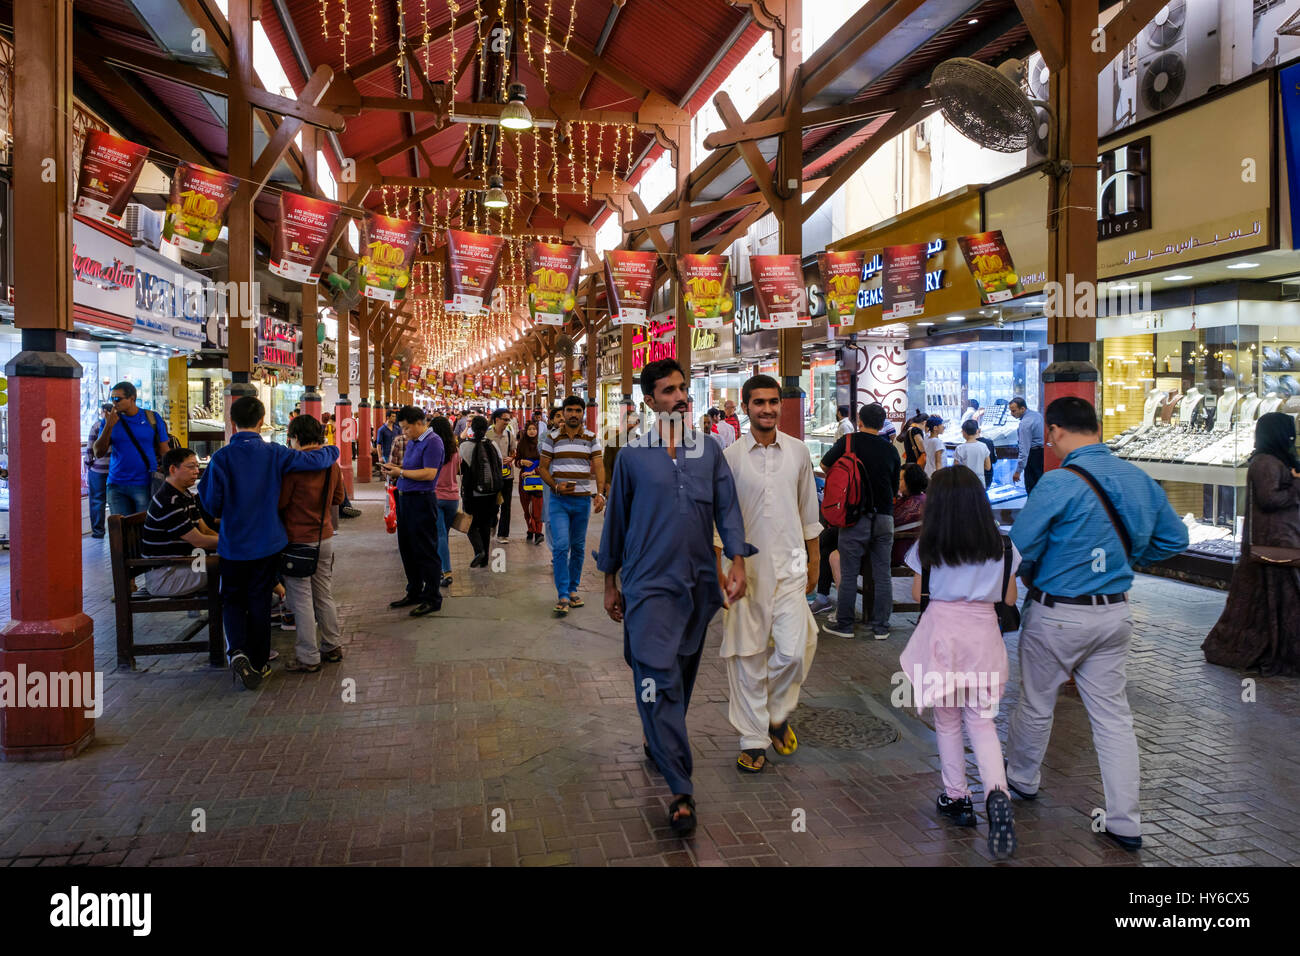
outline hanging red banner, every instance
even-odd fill
[[[986,305],[1008,300],[1023,294],[1023,288],[1016,272],[1002,232],[997,230],[958,238],[958,243],[978,288],[982,304]]]
[[[238,187],[239,178],[219,171],[188,163],[181,163],[172,178],[169,200],[164,221],[162,239],[180,250],[205,255],[209,254],[219,238],[226,211]]]
[[[319,198],[286,192],[279,197],[279,216],[275,226],[269,268],[272,273],[288,280],[311,285],[318,281],[322,261],[327,251],[326,246],[340,212],[338,204]]]
[[[751,269],[761,329],[792,328],[811,325],[800,257],[796,255],[750,255]]]
[[[581,265],[581,250],[572,245],[540,242],[532,242],[528,258],[528,310],[534,322],[541,325],[563,326],[566,317],[576,306],[575,292]]]
[[[123,213],[141,173],[148,153],[148,148],[98,130],[91,130],[86,134],[78,180],[76,215],[119,227]]]
[[[616,326],[628,324],[645,325],[653,284],[657,255],[653,252],[630,250],[609,250],[605,255],[604,268],[611,324]]]
[[[821,252],[817,254],[818,267],[824,293],[828,325],[843,327],[853,326],[857,311],[857,302],[862,283],[864,251]]]
[[[729,257],[724,255],[709,255],[687,254],[679,257],[677,261],[679,279],[685,292],[685,300],[688,315],[696,328],[721,328],[731,317],[734,307],[734,276],[731,270]]]
[[[483,313],[485,303],[489,303],[497,280],[500,253],[504,243],[504,237],[484,235],[448,228],[445,256],[444,289],[447,297],[444,304],[448,311],[477,315]]]
[[[404,298],[411,279],[411,270],[422,227],[419,223],[386,216],[371,212],[366,215],[363,228],[362,253],[359,264],[364,280],[364,297],[389,303],[401,302]]]
[[[408,371],[407,383],[409,387],[413,389],[419,384],[421,377],[421,366],[411,365]]]
[[[923,314],[926,290],[925,271],[928,249],[928,242],[885,247],[883,252],[881,277],[882,319],[892,321]]]

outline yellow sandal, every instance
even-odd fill
[[[769,736],[777,753],[784,756],[792,754],[798,747],[797,738],[787,719],[779,728],[769,728]]]

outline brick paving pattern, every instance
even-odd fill
[[[403,590],[394,537],[384,534],[378,494],[362,490],[363,517],[343,523],[335,588],[349,642],[345,662],[314,675],[278,674],[256,694],[233,689],[229,671],[209,669],[203,655],[138,659],[138,672],[116,672],[106,542],[84,539],[86,610],[96,620],[96,666],[105,672],[106,704],[92,746],[73,762],[0,765],[0,865],[119,864],[132,865],[353,864],[376,865],[991,865],[975,768],[969,765],[981,826],[962,831],[936,819],[932,804],[941,784],[930,720],[890,705],[891,681],[915,615],[896,615],[888,642],[823,636],[801,705],[841,726],[868,725],[807,740],[791,758],[773,754],[761,776],[736,772],[737,737],[726,719],[727,678],[717,653],[721,616],[713,624],[690,715],[701,829],[690,842],[673,838],[666,824],[667,788],[644,758],[620,630],[601,609],[603,580],[588,561],[582,587],[588,607],[553,620],[548,551],[515,538],[505,546],[507,574],[466,570],[470,552],[465,536],[453,534],[454,582],[440,615],[414,620],[385,606]],[[1090,729],[1077,693],[1061,694],[1039,801],[1015,804],[1020,847],[1012,866],[1300,864],[1300,825],[1292,810],[1300,798],[1300,683],[1256,676],[1251,703],[1241,674],[1205,664],[1198,646],[1223,606],[1223,594],[1171,581],[1141,577],[1133,592],[1136,628],[1129,683],[1142,759],[1144,850],[1131,855],[1091,832],[1091,812],[1104,803]],[[1013,634],[1011,687],[997,723],[1002,736],[1019,687]],[[160,637],[184,615],[160,615],[140,633]],[[292,633],[275,632],[274,643],[285,659],[292,653]],[[355,702],[344,701],[344,679],[355,681]],[[8,613],[7,556],[0,609]],[[599,518],[590,528],[589,547],[599,543]],[[197,809],[205,816],[205,832],[194,832]]]

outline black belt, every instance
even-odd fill
[[[1092,595],[1084,595],[1073,597],[1056,596],[1043,593],[1039,589],[1031,587],[1027,594],[1027,600],[1038,602],[1044,606],[1050,608],[1056,604],[1093,606],[1117,604],[1127,600],[1127,593]]]
[[[396,493],[401,496],[422,495],[427,495],[436,494],[435,490],[417,490],[413,491],[397,491]]]

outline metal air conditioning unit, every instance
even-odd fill
[[[159,213],[139,203],[128,203],[125,208],[121,226],[131,237],[135,244],[145,244],[155,250],[160,250],[162,219]]]

